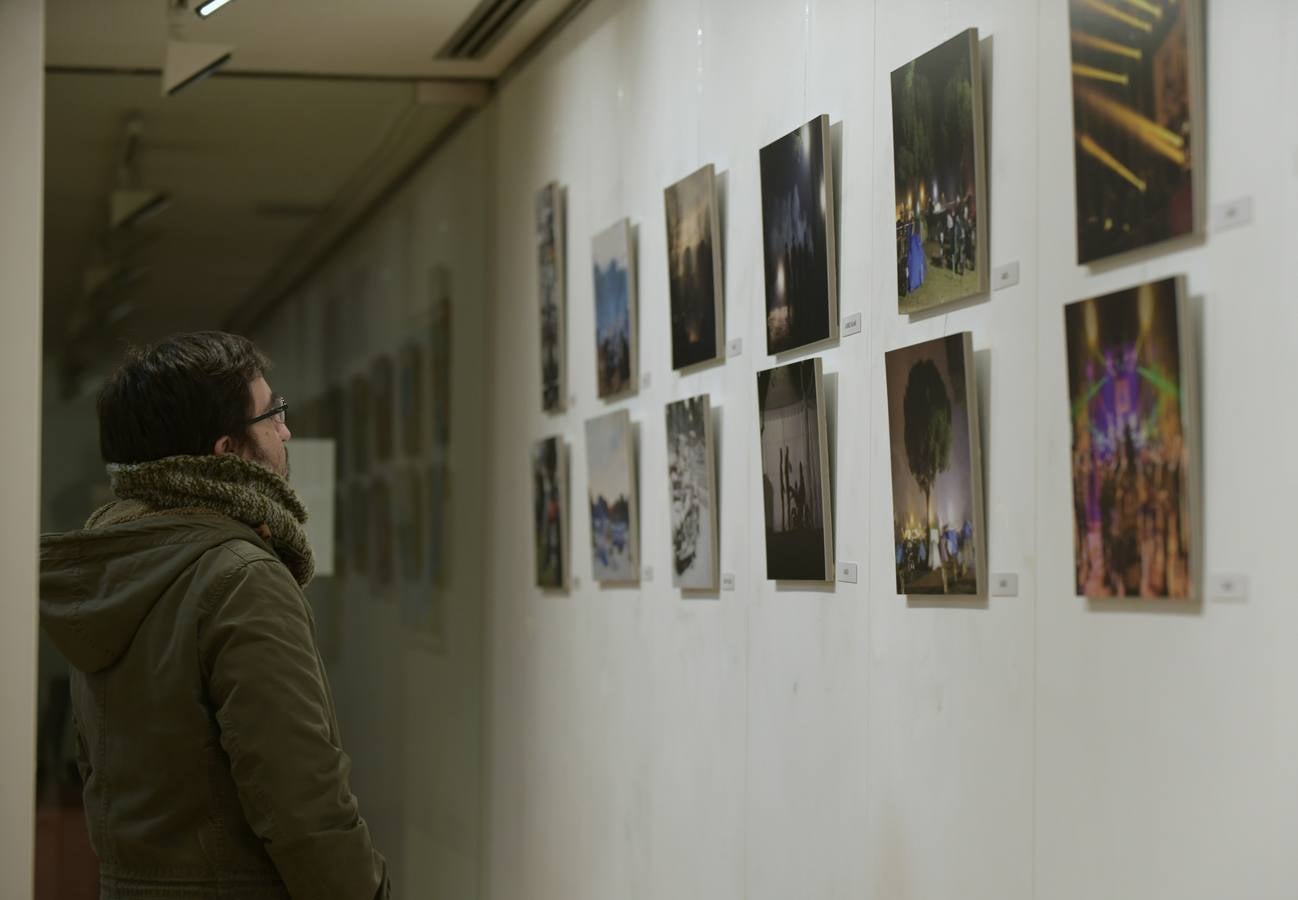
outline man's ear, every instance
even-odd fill
[[[216,442],[213,448],[213,455],[219,456],[229,454],[235,452],[233,440],[228,436],[222,436]]]

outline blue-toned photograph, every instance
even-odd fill
[[[632,428],[628,411],[621,410],[585,422],[592,557],[592,578],[598,582],[633,582],[638,580],[638,546],[635,479]]]
[[[636,384],[636,305],[634,267],[632,258],[630,224],[625,218],[593,238],[592,249],[596,318],[596,357],[598,397],[609,398],[633,392]]]

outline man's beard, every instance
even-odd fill
[[[262,466],[273,473],[279,475],[288,481],[290,477],[289,452],[286,444],[281,445],[283,449],[283,472],[278,471],[273,460],[261,450],[254,440],[245,442],[243,455],[248,459]]]

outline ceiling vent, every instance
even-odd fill
[[[445,60],[454,59],[467,60],[480,59],[488,53],[536,0],[482,0],[443,48],[436,54],[435,58]]]

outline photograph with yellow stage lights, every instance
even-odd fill
[[[895,233],[899,313],[918,312],[986,292],[989,286],[986,236],[985,151],[978,29],[968,29],[891,73],[895,196]]]
[[[1072,471],[1076,587],[1079,595],[1091,598],[1188,598],[1192,595],[1198,532],[1195,526],[1194,467],[1198,440],[1192,389],[1194,377],[1179,279],[1168,279],[1066,305],[1065,316],[1072,433]]]
[[[1075,137],[1078,263],[1087,263],[1199,232],[1201,163],[1197,158],[1204,118],[1201,112],[1201,58],[1198,44],[1199,4],[1191,0],[1070,0],[1070,33]]]

